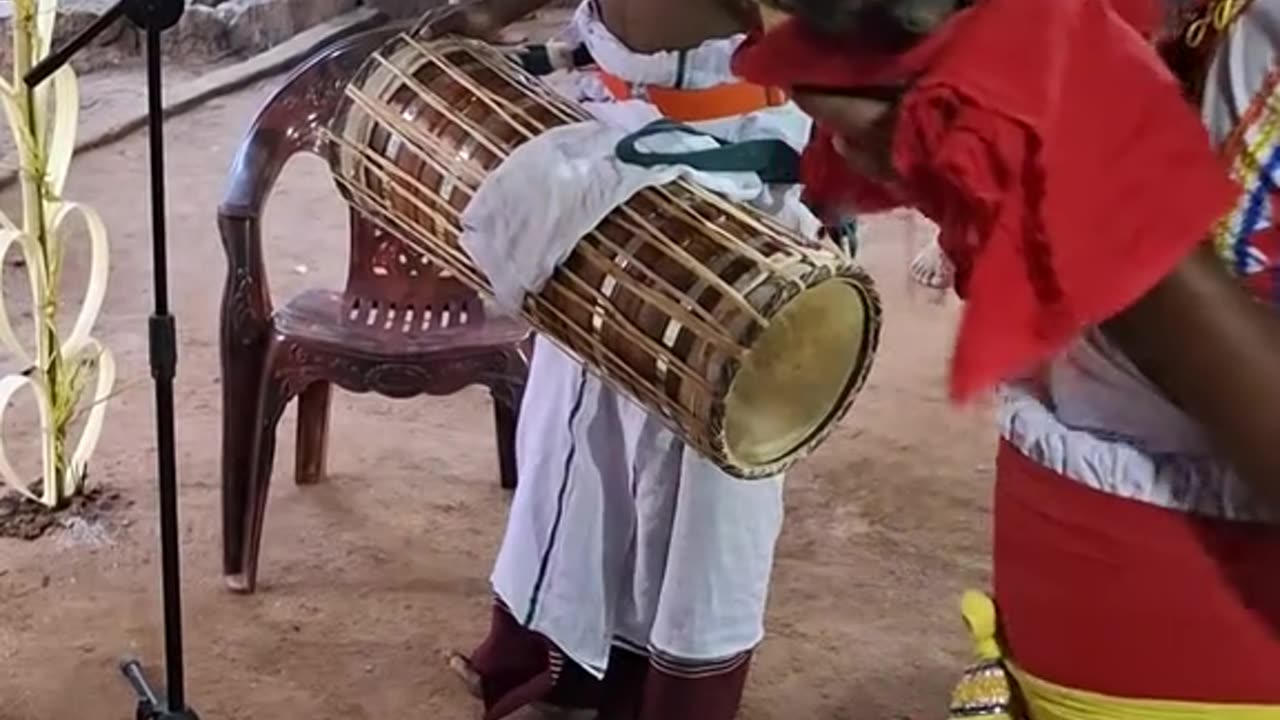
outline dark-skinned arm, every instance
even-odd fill
[[[1194,253],[1135,304],[1102,325],[1105,333],[1161,391],[1183,410],[1203,424],[1218,451],[1254,489],[1280,507],[1280,318],[1272,308],[1254,300],[1224,266],[1207,245]]]

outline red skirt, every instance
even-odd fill
[[[1064,686],[1118,697],[1226,703],[1280,704],[1280,527],[1201,518],[1105,494],[1064,477],[1032,461],[1007,442],[999,449],[995,516],[995,587],[1007,654],[1031,675]]]

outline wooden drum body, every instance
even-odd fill
[[[809,244],[759,212],[731,203],[693,184],[682,181],[640,192],[582,239],[540,293],[526,297],[522,313],[533,326],[575,356],[614,387],[662,418],[689,444],[731,474],[745,479],[776,474],[817,446],[852,403],[871,366],[881,327],[880,305],[870,279],[834,246]],[[350,86],[330,128],[331,166],[346,200],[402,240],[486,293],[489,281],[458,244],[461,213],[483,180],[515,147],[554,126],[590,119],[584,110],[564,100],[492,48],[470,40],[450,38],[427,41],[402,34],[370,58]]]

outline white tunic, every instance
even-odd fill
[[[519,485],[492,578],[496,594],[519,622],[551,639],[569,657],[597,676],[603,675],[613,643],[686,661],[716,661],[736,656],[760,643],[775,545],[783,519],[782,477],[745,482],[730,477],[678,440],[659,420],[607,387],[551,343],[539,338],[521,411],[517,441]],[[678,60],[675,52],[643,57],[625,50],[585,4],[576,18],[576,32],[610,73],[627,79],[650,78]],[[727,74],[728,57],[741,39],[715,41],[686,55],[686,65],[698,67],[697,84],[710,84],[707,73],[718,67]],[[592,99],[592,82],[568,78],[579,99]],[[793,108],[799,123],[809,121]]]

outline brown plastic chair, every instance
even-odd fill
[[[261,219],[265,202],[288,159],[300,152],[322,153],[322,131],[345,87],[361,62],[400,28],[388,27],[359,34],[332,46],[295,73],[258,114],[235,159],[218,219],[228,264],[221,319],[221,361],[224,396],[222,469],[224,569],[229,588],[248,593],[255,589],[266,502],[273,465],[277,423],[291,400],[298,399],[296,483],[306,485],[324,478],[328,413],[333,385],[355,393],[375,393],[395,398],[450,394],[473,384],[488,386],[493,397],[502,487],[515,487],[514,430],[526,375],[529,328],[518,320],[488,315],[476,293],[386,232],[353,213],[348,281],[344,291],[311,290],[273,311],[262,254]]]

